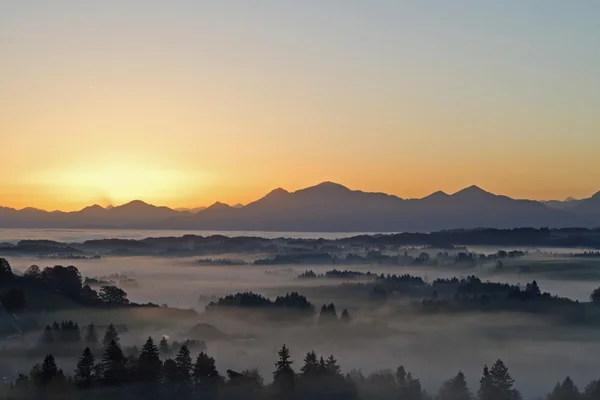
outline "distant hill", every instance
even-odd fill
[[[422,199],[406,199],[383,193],[372,193],[354,190],[333,182],[324,182],[318,185],[292,192],[280,188],[249,204],[231,206],[218,202],[201,210],[187,209],[174,210],[166,207],[157,207],[138,200],[108,209],[95,205],[76,212],[50,212],[34,209],[17,210],[0,207],[0,228],[121,228],[227,230],[381,232],[420,231],[434,231],[446,229],[489,227],[497,228],[538,227],[587,227],[600,226],[600,193],[589,199],[542,203],[537,201],[514,199],[488,192],[476,186],[471,186],[453,194],[436,192]]]
[[[207,208],[206,206],[200,206],[202,207],[188,208],[177,208],[174,210],[181,212],[187,212],[194,213],[194,214]]]
[[[574,199],[570,197],[562,201],[549,201],[543,202],[549,207],[554,209],[565,210],[595,222],[600,222],[600,192],[598,192],[589,198],[583,199]]]
[[[29,208],[18,210],[0,207],[0,227],[9,228],[124,228],[142,224],[157,223],[171,217],[185,215],[189,215],[193,213],[176,211],[167,207],[159,207],[137,200],[125,204],[109,208],[104,208],[98,205],[86,207],[79,211],[71,212],[54,211],[50,212]]]
[[[600,191],[591,197],[586,199],[580,200],[570,209],[572,212],[595,221],[600,221]]]

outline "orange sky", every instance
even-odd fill
[[[600,119],[600,57],[595,47],[598,27],[588,10],[574,8],[565,13],[559,4],[529,8],[518,1],[504,1],[502,6],[472,4],[461,11],[442,2],[438,8],[381,1],[342,7],[315,1],[288,5],[268,1],[256,7],[240,2],[234,7],[177,2],[158,4],[104,2],[92,5],[85,2],[41,2],[0,4],[0,48],[4,57],[0,67],[0,206],[72,210],[91,204],[119,204],[134,199],[175,207],[204,206],[216,201],[249,203],[277,186],[293,190],[328,180],[356,189],[387,192],[404,197],[421,197],[440,189],[451,193],[474,183],[490,191],[515,197],[541,199],[589,196],[600,189]]]

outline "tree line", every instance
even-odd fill
[[[359,371],[354,370],[344,374],[334,355],[323,357],[311,351],[305,355],[299,368],[295,369],[289,348],[284,344],[279,350],[274,364],[271,381],[267,384],[256,368],[242,371],[227,370],[224,375],[218,370],[215,359],[202,350],[194,358],[187,345],[183,344],[176,352],[169,352],[164,348],[169,346],[164,338],[158,346],[150,336],[139,351],[123,351],[118,332],[111,324],[107,329],[99,347],[86,347],[81,354],[73,373],[68,375],[60,368],[52,354],[46,355],[42,362],[34,365],[28,374],[22,374],[0,394],[7,399],[102,399],[106,398],[161,399],[199,399],[214,400],[245,399],[254,400],[271,399],[408,400],[522,400],[507,366],[499,359],[490,367],[484,366],[478,387],[473,391],[468,385],[465,375],[460,371],[442,384],[437,392],[432,394],[423,389],[419,379],[401,366],[394,371],[384,370],[365,375]],[[596,400],[600,398],[600,380],[591,381],[581,392],[568,376],[547,394],[547,400]],[[92,333],[88,329],[86,342]]]
[[[93,307],[113,307],[132,306],[159,307],[151,303],[142,305],[130,302],[126,292],[117,286],[110,284],[102,285],[99,291],[92,289],[83,278],[79,270],[74,266],[64,266],[58,265],[51,267],[46,267],[42,269],[36,265],[31,266],[20,276],[14,274],[8,261],[0,257],[0,287],[6,288],[0,297],[3,306],[10,312],[19,311],[27,306],[25,287],[34,290],[42,290],[56,293],[82,305]]]

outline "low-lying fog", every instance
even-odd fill
[[[546,277],[545,266],[566,262],[560,259],[545,260],[539,257],[528,257],[541,267],[535,269],[541,272],[520,273],[516,270],[512,272],[507,265],[506,271],[499,272],[494,269],[493,265],[473,268],[455,268],[447,266],[437,267],[394,266],[326,265],[307,265],[257,266],[251,265],[229,266],[209,266],[199,265],[194,258],[121,257],[96,260],[42,260],[35,258],[11,258],[11,264],[16,271],[23,271],[35,263],[41,267],[57,265],[75,265],[85,277],[95,277],[106,276],[114,273],[125,274],[136,280],[139,286],[125,288],[130,300],[138,302],[150,302],[178,307],[197,307],[199,296],[223,295],[243,291],[252,291],[260,293],[273,293],[278,290],[284,293],[290,289],[299,289],[305,285],[337,285],[341,282],[337,280],[299,281],[294,278],[308,269],[321,273],[336,268],[378,273],[409,274],[422,277],[427,281],[442,278],[476,275],[483,279],[522,285],[535,279],[543,291],[547,291],[555,295],[581,301],[588,301],[591,292],[600,285],[600,279],[570,279]],[[596,261],[594,267],[600,275],[600,261]],[[231,258],[241,258],[238,253]],[[218,257],[228,258],[226,254]]]
[[[340,281],[323,279],[308,281],[296,281],[297,275],[310,268],[319,274],[334,268],[330,265],[274,266],[201,266],[193,259],[130,257],[95,260],[43,260],[31,258],[12,258],[10,262],[14,270],[22,271],[33,264],[43,267],[57,264],[74,265],[87,277],[98,277],[118,273],[134,278],[139,286],[124,287],[131,301],[150,302],[184,308],[195,308],[201,313],[207,301],[199,302],[199,296],[218,296],[243,291],[251,291],[274,297],[292,290],[304,293],[317,308],[327,301],[334,301],[338,312],[347,307],[355,320],[354,327],[344,331],[329,332],[318,325],[282,326],[259,321],[249,324],[224,318],[209,322],[228,335],[251,335],[254,340],[227,342],[208,342],[208,352],[216,359],[219,370],[259,367],[266,380],[270,380],[277,349],[285,342],[291,349],[295,368],[299,370],[305,353],[312,349],[325,356],[334,353],[344,370],[359,369],[366,373],[403,365],[420,379],[426,389],[435,392],[443,380],[453,376],[460,368],[467,376],[472,390],[476,391],[483,364],[492,364],[498,357],[505,361],[519,388],[526,397],[543,396],[557,382],[569,374],[581,388],[592,379],[600,378],[600,360],[597,356],[600,340],[599,330],[591,328],[556,325],[547,320],[519,313],[491,314],[480,313],[399,317],[385,308],[369,312],[355,299],[329,295],[327,290],[314,290],[327,285],[339,285]],[[335,268],[383,273],[410,274],[433,280],[438,277],[477,275],[483,279],[523,284],[536,278],[542,291],[587,302],[591,292],[600,285],[600,281],[587,279],[555,279],[537,268],[533,273],[521,274],[511,271],[510,266],[500,272],[491,267],[462,268],[442,267],[389,267],[336,265]],[[199,316],[181,322],[170,329],[146,331],[137,328],[132,320],[130,341],[140,343],[143,337],[151,334],[156,337],[166,334],[176,339],[185,337],[189,329],[204,318]],[[556,263],[556,259],[547,260],[537,257],[528,260],[537,263]],[[73,319],[87,323],[90,315],[73,315]],[[75,360],[61,360],[73,366]]]

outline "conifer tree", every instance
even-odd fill
[[[92,386],[94,378],[95,359],[89,347],[86,347],[83,353],[79,358],[75,372],[75,383],[81,388],[88,388]]]
[[[508,369],[502,360],[497,360],[492,367],[490,371],[491,379],[499,397],[499,400],[521,400],[521,395],[514,387],[514,380],[509,373]]]
[[[196,360],[194,367],[194,379],[197,393],[204,393],[204,398],[210,400],[218,398],[218,391],[221,378],[216,368],[215,362],[214,358],[210,357],[204,352],[200,352]]]
[[[584,388],[583,395],[585,399],[600,399],[600,380],[594,380],[591,382]]]
[[[193,366],[190,352],[187,346],[183,345],[180,349],[177,355],[175,360],[178,372],[178,380],[181,386],[187,387],[191,386],[192,373],[194,366]]]
[[[139,359],[138,377],[142,382],[153,383],[159,382],[160,378],[162,363],[159,356],[159,350],[150,336],[140,351]]]
[[[468,388],[466,380],[464,374],[460,370],[456,376],[450,379],[443,383],[438,393],[437,400],[472,400],[472,395]]]
[[[161,339],[161,340],[159,343],[159,350],[161,355],[166,356],[170,354],[171,352],[171,347],[168,342],[168,340],[164,335]]]
[[[95,327],[93,323],[90,323],[86,328],[84,337],[84,341],[87,346],[92,347],[96,347],[98,344],[98,338],[97,333]]]
[[[48,324],[45,328],[41,338],[41,341],[42,345],[49,345],[53,343],[54,341],[54,333],[52,329]]]
[[[480,386],[477,394],[478,400],[495,400],[495,390],[492,378],[488,367],[485,365],[483,369],[482,376],[480,380]]]
[[[308,377],[317,375],[319,371],[319,363],[316,355],[314,351],[312,351],[307,353],[304,359],[304,364],[300,370],[303,376]]]
[[[581,398],[581,395],[578,389],[570,377],[567,376],[562,383],[558,383],[552,392],[548,396],[548,400],[577,400]]]
[[[125,363],[125,358],[119,345],[115,340],[111,340],[106,346],[101,362],[102,382],[106,385],[112,386],[124,383],[127,377],[127,371]]]
[[[180,383],[179,380],[180,379],[179,370],[176,361],[172,359],[166,359],[164,363],[163,370],[163,380],[164,390],[167,396],[174,396],[177,394]]]
[[[288,347],[284,344],[278,352],[279,359],[275,364],[276,369],[273,373],[274,379],[273,385],[277,393],[281,396],[289,396],[293,394],[295,383],[295,373],[291,366],[293,362],[290,359],[290,353]]]
[[[325,363],[327,372],[331,376],[341,376],[341,368],[338,364],[337,361],[333,355],[330,355],[327,359]]]
[[[58,367],[52,354],[50,354],[45,357],[41,366],[40,375],[42,386],[46,386],[56,377],[60,376],[64,376],[63,372]]]
[[[350,323],[352,319],[347,309],[344,309],[340,317],[340,321],[344,323]]]
[[[114,325],[110,324],[107,329],[105,333],[104,337],[102,341],[102,346],[106,348],[113,340],[118,346],[120,343],[120,338],[118,333]]]

